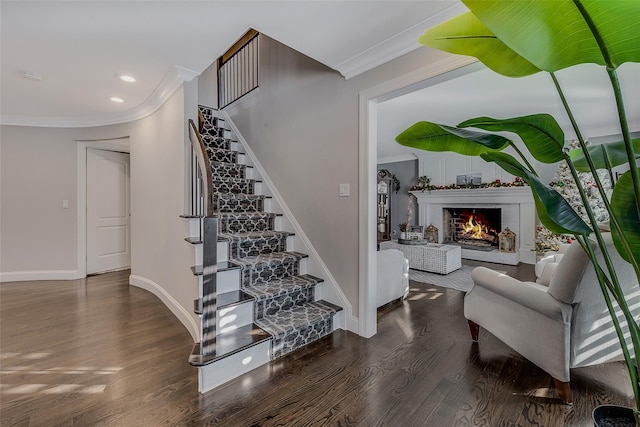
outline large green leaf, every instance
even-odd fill
[[[507,119],[495,119],[487,117],[481,117],[467,120],[459,124],[458,127],[473,127],[493,131],[506,131],[518,134],[534,158],[543,163],[555,163],[564,159],[563,149],[564,141],[564,133],[555,119],[550,114],[537,114]]]
[[[467,12],[445,22],[428,30],[417,40],[424,45],[451,53],[476,57],[489,68],[500,74],[511,77],[521,77],[537,73],[541,70],[519,55],[501,41],[481,22],[471,12]]]
[[[619,223],[633,254],[634,259],[640,263],[640,218],[638,214],[638,201],[635,197],[633,189],[631,173],[626,171],[619,179],[615,185],[611,200],[611,206],[613,214]],[[619,235],[613,227],[612,230],[612,235],[617,250],[624,259],[630,262],[630,259],[623,246]]]
[[[556,233],[579,234],[587,235],[591,233],[591,229],[580,217],[563,197],[554,189],[540,180],[535,174],[524,167],[514,158],[506,153],[496,152],[487,152],[480,156],[486,161],[495,162],[507,172],[520,177],[531,186],[537,211],[540,221],[550,230]]]
[[[469,156],[476,156],[488,151],[500,150],[509,145],[509,140],[501,136],[478,132],[471,131],[424,121],[420,121],[411,126],[396,137],[396,141],[402,145],[428,151],[450,151]]]
[[[505,44],[538,68],[551,72],[582,63],[594,63],[602,65],[609,65],[615,68],[626,62],[640,62],[640,32],[637,27],[640,20],[640,0],[521,0],[515,1],[493,0],[463,0],[463,2],[480,21]],[[602,46],[599,46],[596,36],[600,38]]]
[[[608,169],[628,162],[624,141],[618,142],[607,143],[598,145],[590,146],[587,149],[595,165],[596,169]],[[589,166],[586,160],[585,154],[581,148],[577,148],[570,151],[569,155],[576,169],[582,172],[590,172]],[[636,158],[640,158],[640,137],[632,140]]]

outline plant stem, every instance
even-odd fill
[[[554,73],[549,73],[552,79],[565,110],[569,118],[589,167],[595,181],[604,205],[609,215],[610,223],[617,233],[624,248],[633,267],[637,277],[640,277],[640,267],[636,261],[629,243],[616,217],[613,213],[611,206],[599,176],[595,165],[587,147],[584,139],[562,89]],[[577,185],[579,180],[572,165],[570,167]],[[588,200],[583,199],[583,203],[585,207],[589,206]],[[597,228],[597,222],[592,222],[592,227]],[[570,158],[566,156],[568,163]]]
[[[603,295],[618,338],[620,343],[629,374],[634,395],[636,408],[640,409],[640,390],[638,382],[638,373],[632,357],[629,351],[627,343],[624,337],[624,333],[617,318],[617,314],[613,305],[606,286],[606,278],[601,268],[595,262],[594,265],[596,273],[601,289]],[[578,241],[592,260],[597,258],[588,240],[582,236],[583,242],[580,238]],[[627,322],[630,331],[637,329],[637,325],[633,322],[630,324],[627,318]]]
[[[635,151],[630,134],[623,100],[619,80],[615,69],[607,67],[607,71],[612,85],[618,110],[618,114],[627,156],[627,158],[630,168],[636,203],[636,208],[637,216],[640,217],[640,206],[638,202],[640,199],[640,177],[636,163],[636,156]]]
[[[575,168],[569,156],[567,154],[565,159],[575,181],[584,207],[594,232],[598,245],[600,249],[611,280],[610,286],[606,286],[609,282],[603,274],[597,258],[589,244],[589,250],[590,258],[596,270],[600,284],[604,291],[610,291],[618,304],[629,326],[630,331],[635,354],[640,354],[640,333],[627,304],[624,294],[621,287],[617,273],[615,269],[605,241],[600,230],[597,226],[594,215]],[[638,401],[640,404],[640,396],[638,396]]]
[[[528,161],[521,150],[519,150],[517,146],[511,141],[510,140],[509,144],[516,152],[522,159],[532,173],[537,177],[538,175],[533,167]]]
[[[620,124],[624,142],[633,185],[636,204],[636,215],[640,217],[640,187],[640,177],[636,163],[635,151],[631,139],[621,90],[616,70],[616,65],[614,64],[606,44],[601,35],[598,29],[580,0],[573,0],[576,7],[584,19],[590,30],[599,48],[605,62],[608,75],[611,82],[616,102]],[[636,273],[640,281],[640,275],[636,268]]]
[[[580,194],[582,202],[591,224],[612,282],[608,287],[608,282],[588,241],[584,245],[593,264],[609,310],[621,343],[626,364],[631,376],[634,389],[634,396],[637,410],[640,410],[640,395],[634,361],[629,352],[624,336],[619,328],[617,317],[609,295],[609,290],[614,297],[627,322],[635,355],[640,354],[640,332],[628,306],[605,242],[599,229],[587,197],[582,186],[576,169],[570,157],[565,155],[566,160]],[[637,263],[634,258],[626,238],[622,232],[621,228],[612,212],[605,193],[598,176],[597,171],[589,154],[586,144],[560,86],[554,74],[550,73],[563,104],[573,126],[586,158],[610,216],[610,220],[618,230],[626,250],[630,255],[636,276],[639,276]]]

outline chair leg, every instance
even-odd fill
[[[471,335],[473,341],[477,342],[478,341],[479,331],[479,325],[474,322],[468,319],[468,323]]]
[[[570,386],[570,382],[564,382],[557,379],[553,377],[554,384],[557,390],[559,396],[563,403],[569,404],[573,404],[572,397],[572,392]]]

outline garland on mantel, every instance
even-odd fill
[[[489,183],[473,184],[468,184],[462,185],[452,184],[444,186],[428,185],[424,187],[414,186],[409,191],[427,191],[440,190],[463,189],[491,188],[506,187],[521,187],[529,185],[523,180],[519,177],[515,177],[515,180],[511,182],[503,182],[499,179]]]

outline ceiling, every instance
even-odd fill
[[[464,11],[464,6],[458,0],[418,1],[75,1],[10,1],[0,0],[1,82],[0,123],[37,126],[92,126],[130,121],[150,113],[176,85],[201,73],[251,27],[337,70],[349,78],[418,47],[417,38],[424,30]],[[124,83],[115,76],[119,74],[129,74],[138,80],[134,83]],[[25,71],[40,76],[40,80],[24,78]],[[114,95],[125,101],[117,105],[108,99]]]
[[[458,0],[398,1],[242,1],[0,1],[0,123],[36,126],[94,126],[131,121],[151,113],[164,102],[176,87],[201,73],[251,27],[331,67],[349,78],[421,46],[415,40],[426,29],[467,10]],[[426,81],[410,93],[379,104],[378,157],[379,163],[415,158],[415,151],[395,144],[395,136],[417,121],[425,120],[454,125],[466,119],[479,116],[510,117],[541,112],[552,113],[564,128],[568,139],[574,136],[548,75],[542,73],[519,79],[502,77],[476,64],[459,71]],[[612,106],[611,92],[603,69],[594,66],[584,65],[559,72],[558,76],[585,135],[590,138],[617,133],[614,118],[603,105]],[[632,131],[640,132],[640,64],[625,64],[619,69],[624,92],[630,95],[625,100]],[[124,83],[117,78],[117,74],[130,74],[138,80],[134,83]],[[24,78],[23,72],[36,73],[42,80]],[[118,105],[108,99],[114,95],[125,101]]]
[[[395,141],[395,137],[414,123],[422,120],[454,126],[465,120],[476,117],[510,118],[539,113],[547,113],[554,116],[564,131],[566,140],[576,139],[575,133],[550,77],[546,72],[520,78],[510,78],[499,75],[477,63],[460,70],[422,83],[423,88],[378,104],[378,163],[383,163],[413,159],[421,151],[398,145]],[[621,133],[611,86],[604,68],[591,64],[584,64],[560,71],[556,73],[567,100],[584,137],[593,141]],[[624,96],[625,108],[631,132],[640,132],[640,63],[626,63],[617,69]],[[508,138],[514,135],[505,134]]]

